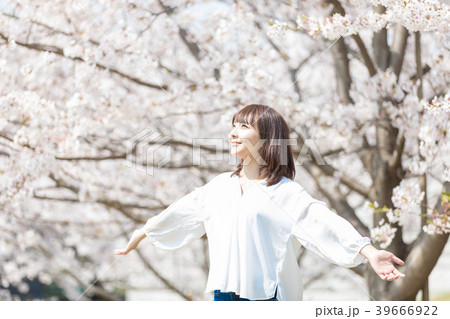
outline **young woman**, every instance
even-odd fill
[[[231,153],[241,159],[235,171],[219,174],[206,184],[178,200],[158,215],[149,219],[144,227],[135,231],[125,249],[116,249],[114,253],[118,255],[128,254],[147,236],[156,247],[164,249],[177,249],[207,234],[209,247],[210,267],[206,292],[214,292],[214,300],[302,300],[302,273],[296,258],[301,246],[331,262],[343,267],[355,267],[367,258],[373,269],[382,280],[394,280],[405,276],[394,267],[393,262],[403,265],[403,261],[389,252],[372,247],[369,237],[362,237],[349,222],[331,211],[324,202],[315,199],[308,194],[304,188],[294,181],[295,166],[290,146],[283,142],[289,140],[289,128],[280,114],[268,106],[251,104],[238,111],[232,118],[232,130],[229,135]]]

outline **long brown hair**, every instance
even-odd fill
[[[289,138],[289,129],[287,124],[283,117],[276,111],[272,108],[268,106],[256,104],[250,104],[238,111],[232,118],[232,125],[236,122],[249,124],[258,128],[261,139],[266,140],[258,151],[266,165],[260,165],[259,174],[259,178],[267,178],[267,187],[276,184],[285,176],[293,181],[295,174],[295,165],[290,144],[280,146],[280,142],[285,143]],[[244,159],[241,159],[231,176],[235,175],[239,176],[242,169]],[[282,160],[282,155],[287,157]]]

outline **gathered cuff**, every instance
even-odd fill
[[[366,246],[372,243],[369,237],[361,237],[363,238],[358,239],[355,244],[356,250],[356,254],[353,259],[350,267],[355,267],[362,263],[367,258],[360,254],[360,252],[364,246],[365,247]]]

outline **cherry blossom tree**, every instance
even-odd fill
[[[26,291],[23,278],[37,278],[44,283],[57,282],[71,299],[90,298],[117,300],[125,290],[152,287],[168,288],[185,300],[201,299],[208,270],[208,250],[206,237],[177,252],[160,251],[147,244],[120,261],[111,253],[131,232],[196,186],[200,186],[216,174],[233,168],[226,140],[232,115],[241,107],[254,102],[272,106],[287,118],[292,132],[294,155],[297,161],[298,181],[349,221],[380,248],[387,249],[405,261],[405,278],[394,282],[381,281],[366,265],[352,269],[367,280],[370,296],[377,300],[414,300],[421,289],[424,299],[428,298],[427,279],[445,247],[449,232],[449,140],[448,45],[449,7],[434,0],[388,1],[338,0],[311,1],[205,1],[197,0],[107,1],[37,1],[0,1],[0,268],[1,286],[15,285]],[[170,160],[161,167],[146,157],[150,147],[170,149]],[[143,136],[136,145],[129,143],[145,129],[160,133],[165,139]],[[324,161],[303,151],[315,147]],[[204,155],[199,164],[193,160],[197,151]]]

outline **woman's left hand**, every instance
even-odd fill
[[[405,274],[402,273],[394,267],[393,262],[394,262],[400,265],[404,265],[404,261],[397,257],[393,254],[387,251],[383,250],[378,250],[368,258],[369,261],[372,267],[381,279],[390,281],[405,277]]]
[[[140,229],[134,231],[131,238],[128,243],[126,247],[122,249],[116,249],[114,250],[114,254],[119,255],[126,255],[137,247],[141,240],[146,237],[145,233]]]

